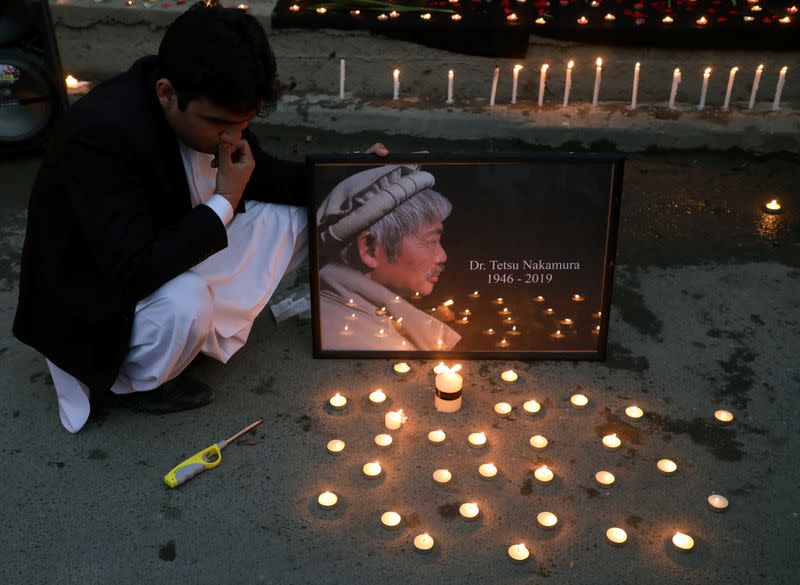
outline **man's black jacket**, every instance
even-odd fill
[[[112,387],[128,348],[136,303],[172,279],[228,245],[225,228],[216,214],[204,204],[192,209],[188,185],[176,137],[169,128],[156,95],[157,61],[153,56],[139,59],[127,72],[99,85],[71,108],[53,138],[38,173],[31,194],[21,266],[19,301],[13,328],[16,337],[97,392]],[[245,131],[257,164],[242,198],[303,206],[306,200],[306,175],[304,165],[272,159],[261,151],[253,134]]]

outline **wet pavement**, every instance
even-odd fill
[[[399,379],[385,360],[312,360],[310,323],[295,320],[276,325],[267,313],[258,319],[247,346],[225,366],[207,361],[199,367],[218,395],[213,404],[195,412],[156,417],[119,411],[97,411],[84,430],[73,437],[60,427],[54,392],[43,359],[11,337],[26,198],[37,160],[1,162],[0,237],[0,446],[6,463],[0,488],[4,504],[6,561],[0,567],[3,583],[268,583],[272,584],[469,583],[796,583],[800,542],[799,468],[800,417],[800,192],[797,157],[753,157],[744,153],[654,152],[631,155],[626,166],[607,362],[464,362],[465,395],[463,411],[443,417],[432,409],[430,362],[413,361],[411,375]],[[180,460],[260,417],[264,425],[225,451],[222,465],[177,490],[168,490],[160,478]],[[281,130],[281,140],[269,140],[264,126],[265,148],[296,159],[309,152],[352,151],[383,138],[373,135],[340,135],[305,129]],[[492,152],[524,150],[517,144],[499,141],[449,143],[395,135],[385,139],[394,151]],[[383,412],[402,406],[410,417],[388,450],[378,452],[371,439],[383,430]],[[697,546],[688,554],[676,552],[669,539],[678,529],[693,535]],[[523,540],[533,553],[522,566],[508,562],[506,547]],[[411,539],[425,530],[438,540],[431,555],[415,554]],[[603,534],[611,525],[626,529],[630,542],[619,548],[608,545]],[[352,398],[345,412],[331,413],[324,401],[338,389]],[[375,482],[362,477],[361,465],[377,457],[384,465],[385,475]],[[314,501],[327,488],[340,494],[337,509],[323,513]],[[390,508],[404,515],[398,531],[383,530],[377,518]],[[558,529],[547,533],[536,526],[536,513],[547,510],[559,516]],[[551,485],[539,485],[531,473],[537,464],[549,464],[557,475]],[[730,499],[730,508],[721,514],[710,511],[705,498],[716,491]],[[457,516],[459,504],[478,501],[481,518],[467,523]],[[490,439],[485,452],[467,447],[466,434],[482,429]],[[494,481],[479,480],[476,466],[491,459],[501,471]],[[386,408],[369,405],[365,395],[380,385],[390,397]],[[308,280],[305,265],[285,279],[280,295]],[[594,485],[594,472],[612,470],[618,480],[610,490]],[[455,479],[442,488],[429,479],[436,467],[449,467]],[[675,477],[660,476],[654,464],[664,456],[677,461]],[[543,413],[533,418],[521,413],[521,403],[531,397],[543,403]],[[624,443],[617,453],[602,449],[600,438],[615,431]],[[569,406],[569,396],[578,390],[590,397],[590,407],[579,412]],[[509,364],[521,373],[518,383],[506,386],[497,377]],[[526,442],[536,432],[552,440],[547,449],[536,453]],[[328,455],[324,444],[334,437],[348,442],[340,457]],[[712,413],[722,407],[736,415],[731,426],[715,424]],[[785,206],[782,215],[764,214],[762,204],[776,196]],[[502,399],[516,407],[509,418],[495,416],[491,406]],[[427,444],[426,434],[442,427],[449,437],[443,446]],[[621,412],[635,402],[647,413],[636,422]]]

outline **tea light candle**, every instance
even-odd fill
[[[616,546],[620,546],[624,544],[627,540],[627,534],[625,530],[621,528],[617,527],[610,527],[606,532],[606,537],[609,543]]]
[[[549,64],[542,64],[540,71],[539,85],[538,102],[538,106],[541,107],[543,106],[547,72],[549,68]]]
[[[325,491],[320,494],[317,499],[318,505],[322,508],[326,510],[331,509],[335,507],[338,501],[338,496],[334,493],[329,491]]]
[[[350,308],[354,308],[358,306],[356,302],[355,302],[353,298],[350,298],[345,304],[346,306]]]
[[[548,444],[548,439],[541,435],[534,435],[529,439],[529,443],[533,448],[541,450],[545,448]]]
[[[534,415],[538,414],[541,410],[541,404],[537,401],[532,399],[527,401],[523,405],[523,409],[525,413],[530,415]]]
[[[472,314],[471,310],[468,308],[458,314],[463,317],[470,317]]]
[[[501,305],[505,302],[504,301],[503,297],[498,297],[490,302],[493,304],[496,305]]]
[[[767,213],[778,214],[782,213],[782,207],[777,200],[778,199],[774,199],[765,204],[764,208]]]
[[[388,530],[396,529],[399,525],[402,519],[401,515],[399,513],[392,511],[387,511],[382,514],[380,518],[381,523],[384,528]]]
[[[506,316],[511,314],[511,311],[507,308],[509,307],[502,307],[504,308],[497,313],[502,316]]]
[[[579,294],[573,294],[571,298],[572,301],[577,302],[583,302],[585,299],[585,297]]]
[[[336,410],[340,410],[346,407],[347,403],[347,398],[339,393],[337,392],[329,399],[329,403],[332,408]]]
[[[498,346],[496,347],[505,348],[511,346],[507,339],[503,338],[501,341],[496,344]]]
[[[347,315],[346,320],[351,321],[359,320],[356,314],[357,313],[350,313],[352,314],[348,316]]]
[[[612,487],[615,482],[615,477],[613,473],[604,470],[600,470],[595,475],[595,481],[599,486],[604,488],[608,488]]]
[[[434,547],[435,541],[428,533],[424,533],[415,537],[413,542],[415,548],[418,553],[427,553],[431,551]]]
[[[459,513],[462,519],[469,521],[475,520],[480,514],[480,510],[476,502],[469,502],[462,504],[459,508]]]
[[[382,391],[383,390],[379,388],[371,392],[368,397],[369,401],[373,404],[382,404],[387,398],[386,394]]]
[[[387,448],[392,445],[393,440],[390,434],[379,434],[375,436],[374,441],[377,446],[381,448]]]
[[[632,419],[639,419],[644,415],[643,410],[639,407],[634,405],[626,408],[625,411],[626,416]]]
[[[605,447],[610,450],[615,450],[620,447],[621,441],[615,433],[607,435],[602,438],[602,442]]]
[[[484,330],[483,329],[482,334],[489,336],[495,335],[495,330],[492,328],[488,328],[490,329]]]
[[[554,309],[550,308],[547,308],[544,312],[545,315],[549,315],[550,316],[555,314],[555,313]]]
[[[714,413],[714,417],[717,423],[723,425],[728,425],[732,423],[734,419],[734,415],[730,411],[724,410],[716,410]]]
[[[471,299],[479,299],[480,297],[479,291],[476,290],[471,293],[470,293],[466,296]]]
[[[557,339],[562,339],[566,336],[559,330],[556,331],[556,332],[550,335],[552,338]]]
[[[363,473],[367,478],[371,479],[375,479],[381,476],[383,470],[379,462],[375,461],[364,464],[362,469]]]
[[[659,472],[663,475],[669,476],[674,474],[677,470],[677,464],[673,461],[669,459],[662,459],[657,462],[657,468]]]
[[[591,331],[592,335],[599,336],[600,332],[600,325],[596,325]]]
[[[501,378],[503,382],[509,383],[513,383],[517,381],[519,376],[512,368],[501,373]]]
[[[534,301],[532,302],[540,303],[545,301],[545,299],[543,296],[539,295],[531,299]]]
[[[538,482],[546,484],[552,481],[554,477],[554,472],[545,465],[543,465],[534,470],[534,476]]]
[[[495,404],[494,409],[495,413],[501,416],[506,416],[510,414],[512,410],[512,406],[508,403],[504,402],[499,403]]]
[[[562,325],[567,326],[572,326],[574,323],[574,321],[570,318],[565,318],[561,320],[558,322]]]
[[[393,369],[394,372],[399,375],[404,375],[408,373],[411,369],[409,365],[405,362],[402,362],[394,364]]]
[[[433,472],[432,478],[435,482],[442,485],[448,484],[452,480],[452,475],[450,471],[446,469],[438,469]]]
[[[344,441],[339,439],[332,439],[327,444],[327,450],[332,454],[337,455],[341,453],[344,449],[346,445]]]
[[[375,334],[375,337],[378,338],[384,338],[388,336],[384,328],[380,328]]]
[[[406,422],[407,418],[404,414],[402,409],[388,412],[385,415],[385,425],[387,429],[392,430],[397,430]]]
[[[676,532],[672,538],[673,545],[681,552],[687,552],[691,551],[694,546],[694,539],[690,535],[680,532]]]
[[[530,553],[526,545],[522,543],[518,543],[513,545],[508,548],[508,555],[511,561],[515,563],[524,563],[530,557]]]
[[[482,479],[492,479],[497,476],[498,470],[496,466],[492,463],[486,463],[479,466],[479,473]]]
[[[446,434],[443,430],[439,429],[440,430],[434,430],[429,432],[427,437],[429,442],[436,444],[440,444],[444,442],[446,438]]]
[[[728,507],[729,503],[728,499],[721,495],[716,494],[708,495],[707,502],[711,509],[716,512],[724,512]]]
[[[484,432],[477,432],[475,433],[471,433],[468,437],[468,442],[470,446],[476,448],[480,448],[484,447],[487,441],[486,436]]]
[[[582,394],[574,394],[570,399],[571,404],[574,408],[579,409],[583,409],[588,405],[589,401],[588,397]]]
[[[540,528],[544,530],[554,530],[557,524],[558,520],[556,515],[550,512],[545,511],[537,514],[537,522]]]

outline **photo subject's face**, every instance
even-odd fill
[[[403,238],[396,260],[392,263],[381,246],[377,246],[375,257],[378,264],[370,274],[370,278],[380,283],[401,295],[412,295],[419,292],[423,297],[431,293],[444,267],[447,256],[440,242],[443,229],[442,221],[422,225],[416,233]]]

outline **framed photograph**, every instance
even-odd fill
[[[315,357],[356,358],[605,359],[623,172],[623,156],[567,153],[529,156],[489,155],[480,157],[415,155],[395,155],[382,159],[369,155],[310,157],[310,253],[314,350]]]

